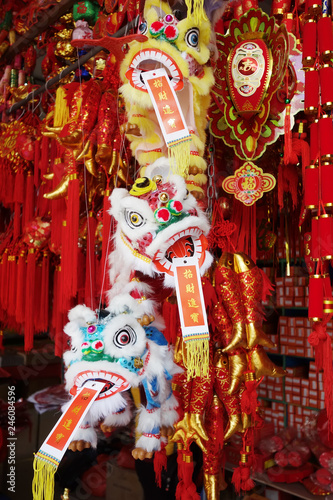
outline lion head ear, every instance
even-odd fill
[[[122,212],[121,205],[121,200],[128,196],[130,196],[129,195],[128,191],[124,188],[115,188],[112,192],[111,196],[109,198],[110,203],[111,207],[109,211],[109,212],[115,219],[117,221],[119,220],[121,212]]]
[[[217,22],[222,16],[230,0],[204,0],[204,9],[209,20],[213,28]]]

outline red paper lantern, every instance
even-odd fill
[[[333,67],[328,64],[324,64],[319,71],[320,82],[321,92],[321,103],[324,110],[331,110],[333,107]]]
[[[320,154],[322,162],[333,162],[333,124],[332,119],[329,115],[324,115],[319,121],[319,126],[320,148]]]
[[[322,16],[318,21],[317,25],[318,31],[317,29],[318,37],[318,44],[320,56],[323,61],[328,61],[332,58],[333,54],[333,40],[332,21],[330,16]]]
[[[325,207],[332,207],[333,205],[333,165],[328,162],[321,164],[321,198],[323,203]]]
[[[282,16],[286,13],[290,11],[291,0],[273,0],[271,10],[271,15],[276,16]]]
[[[318,321],[323,318],[323,301],[324,297],[323,290],[323,279],[322,275],[318,274],[313,274],[315,275],[310,275],[309,280],[309,300],[308,317],[314,321]]]
[[[319,127],[318,123],[319,119],[316,119],[310,126],[310,159],[311,163],[316,163],[319,157],[319,142],[318,127]]]
[[[319,167],[315,165],[311,165],[305,168],[304,181],[304,203],[305,207],[309,209],[313,209],[318,207],[319,199]]]
[[[315,20],[311,19],[304,24],[303,30],[303,51],[302,62],[304,67],[312,67],[314,64],[316,59],[317,43],[317,25]]]
[[[307,114],[317,114],[318,110],[319,102],[319,73],[315,68],[310,68],[305,71],[305,81],[304,104],[304,112]]]
[[[318,242],[320,246],[320,257],[324,260],[331,260],[333,257],[333,243],[332,239],[333,223],[332,215],[328,214],[324,214],[318,217]]]

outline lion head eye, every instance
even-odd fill
[[[137,228],[143,225],[144,223],[144,219],[141,214],[135,211],[131,210],[126,210],[125,213],[125,219],[127,224],[132,228]]]
[[[199,44],[199,31],[197,28],[193,28],[189,30],[188,30],[185,36],[185,41],[187,45],[191,48],[197,49]]]
[[[122,328],[115,333],[113,343],[119,348],[125,347],[126,346],[130,344],[134,344],[136,341],[136,334],[134,330],[130,326],[126,325],[126,326]]]

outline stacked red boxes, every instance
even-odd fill
[[[266,398],[274,400],[279,400],[283,401],[283,378],[275,378],[268,376],[262,380],[260,384],[257,392],[259,397]]]
[[[324,396],[323,379],[323,373],[317,373],[314,361],[311,361],[309,365],[309,386],[307,394],[308,402],[307,406],[314,408],[323,409],[325,408]]]
[[[307,421],[312,418],[313,414],[313,410],[297,406],[289,405],[288,408],[288,427],[292,427],[296,429],[297,435],[298,437],[302,437],[303,428],[306,427]]]
[[[281,354],[292,356],[309,357],[313,357],[312,349],[307,340],[312,330],[308,319],[304,317],[289,317],[281,316],[279,319],[280,345],[280,350]]]
[[[305,317],[293,317],[281,316],[279,319],[279,331],[280,353],[291,356],[297,356],[311,358],[314,356],[313,350],[308,342],[308,338],[312,331],[311,322]],[[333,323],[331,320],[327,325],[327,331],[332,337],[333,327]]]
[[[266,423],[271,423],[274,427],[275,434],[284,428],[285,409],[285,405],[283,403],[271,402],[271,406],[263,407],[264,417]]]
[[[290,276],[286,277],[282,277],[276,278],[276,305],[279,307],[308,307],[308,296],[309,292],[308,283],[308,278],[305,276]]]

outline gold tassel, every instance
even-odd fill
[[[67,104],[66,96],[66,92],[62,86],[59,86],[56,92],[56,97],[54,115],[53,123],[54,127],[62,127],[68,122],[69,118],[69,107]]]
[[[186,5],[188,10],[188,16],[189,16],[193,17],[194,21],[194,23],[200,25],[200,22],[203,20],[207,21],[208,19],[204,10],[204,0],[185,0]]]
[[[53,500],[54,496],[54,478],[58,465],[42,460],[37,456],[35,454],[33,465],[34,473],[32,485],[33,500]]]
[[[190,138],[188,141],[184,141],[180,143],[168,148],[168,155],[172,172],[181,176],[186,177],[188,173],[190,162]]]
[[[188,380],[194,377],[208,377],[209,357],[209,340],[207,337],[206,339],[194,340],[186,342],[187,360],[187,376]]]

